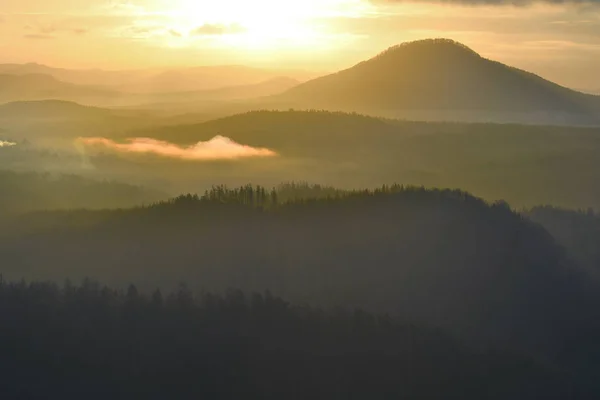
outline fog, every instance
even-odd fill
[[[486,59],[474,50],[452,40],[436,39],[398,45],[348,69],[303,82],[247,67],[192,69],[189,73],[87,72],[75,83],[72,71],[48,69],[38,65],[14,66],[0,80],[0,131],[0,339],[6,349],[0,358],[0,385],[10,398],[122,398],[124,393],[145,393],[147,398],[351,399],[384,398],[599,399],[600,331],[600,97],[572,91],[524,71]]]
[[[256,157],[272,157],[277,155],[274,151],[264,148],[257,148],[237,143],[226,137],[219,135],[205,142],[201,141],[191,146],[180,146],[164,141],[147,138],[128,138],[125,143],[118,143],[110,139],[93,137],[87,138],[79,138],[76,140],[85,146],[93,149],[98,147],[107,149],[122,153],[139,153],[144,154],[148,153],[166,157],[184,160],[203,160],[207,161],[222,160],[227,160]]]

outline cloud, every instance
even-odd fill
[[[147,138],[131,138],[126,140],[126,143],[118,143],[110,139],[98,137],[82,138],[76,140],[86,146],[90,146],[99,147],[122,153],[152,154],[164,157],[182,159],[180,160],[201,161],[230,160],[243,158],[264,157],[270,157],[278,155],[273,151],[266,148],[257,148],[237,143],[226,137],[218,135],[208,141],[202,142],[202,141],[190,146],[180,146],[164,141]]]
[[[12,142],[0,140],[0,148],[5,147],[10,147],[18,145],[14,142]]]
[[[470,6],[468,5],[475,6],[479,5],[488,6],[527,6],[537,4],[560,5],[579,5],[583,6],[588,5],[596,5],[600,6],[600,0],[370,0],[371,4],[381,5],[390,4],[413,3],[427,3],[451,5]]]
[[[51,35],[45,34],[26,34],[22,36],[27,39],[39,40],[54,39],[55,37]]]
[[[80,36],[86,34],[89,30],[86,28],[80,27],[58,26],[53,24],[47,25],[32,25],[28,24],[23,28],[27,31],[33,32],[23,35],[24,38],[29,39],[52,39],[63,34],[70,34]]]
[[[221,24],[205,24],[198,27],[191,31],[191,35],[204,36],[217,36],[231,34],[241,33],[245,31],[244,27],[238,24],[225,25]]]

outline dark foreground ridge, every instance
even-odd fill
[[[126,210],[37,212],[13,217],[0,226],[1,271],[6,281],[79,281],[87,276],[124,290],[132,281],[139,285],[120,293],[85,281],[82,287],[59,288],[50,284],[2,284],[0,288],[0,341],[3,345],[0,380],[9,398],[39,398],[43,392],[65,398],[124,398],[123,392],[151,398],[231,398],[243,393],[250,398],[487,398],[597,398],[600,357],[595,349],[600,332],[600,285],[587,266],[557,243],[551,234],[502,202],[490,204],[459,190],[435,190],[397,185],[351,192],[331,188],[290,183],[273,190],[247,185],[233,190],[219,185],[201,196],[186,195],[155,205]],[[158,288],[170,296],[141,296]],[[318,311],[324,309],[362,309],[366,312]],[[226,291],[237,287],[245,293],[274,293],[261,296]],[[290,306],[277,297],[312,307]],[[188,283],[188,289],[175,289],[181,281]],[[225,298],[205,293],[229,293]]]
[[[122,293],[86,280],[80,287],[67,284],[62,288],[49,283],[14,284],[0,283],[0,305],[2,356],[0,360],[0,383],[4,399],[108,399],[142,398],[149,399],[231,398],[259,399],[390,399],[405,398],[520,399],[543,398],[547,399],[584,398],[582,391],[566,374],[526,358],[493,351],[474,351],[439,331],[400,322],[387,316],[375,315],[360,311],[328,310],[292,305],[267,293],[246,295],[239,291],[230,291],[225,297],[206,293],[197,297],[184,287],[164,297],[158,290],[149,296],[140,295],[134,285]]]
[[[221,293],[236,287],[247,293],[268,291],[295,303],[326,307],[355,307],[442,329],[476,348],[500,347],[575,374],[586,382],[594,382],[600,360],[593,350],[600,330],[600,284],[543,228],[515,212],[502,202],[490,204],[459,190],[430,190],[418,187],[386,186],[373,190],[346,192],[330,188],[287,185],[275,191],[249,186],[234,189],[218,186],[201,196],[187,195],[160,204],[128,210],[40,212],[26,215],[1,225],[0,253],[5,280],[48,280],[59,282],[67,277],[76,281],[88,277],[122,288],[135,281],[141,291],[172,290],[185,281],[193,292]]]

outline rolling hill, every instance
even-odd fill
[[[391,116],[401,116],[418,119],[457,120],[574,124],[600,124],[600,97],[581,93],[562,87],[533,74],[486,59],[462,44],[446,39],[433,39],[402,44],[391,48],[371,59],[345,70],[306,82],[272,100],[301,107],[349,110]]]
[[[286,77],[277,77],[253,84],[221,87],[207,90],[185,91],[173,91],[150,93],[133,93],[129,95],[128,103],[135,104],[131,107],[143,107],[166,112],[170,110],[178,113],[191,112],[199,110],[206,111],[207,108],[218,106],[229,108],[229,101],[234,110],[239,107],[240,102],[243,110],[247,110],[252,107],[245,104],[244,100],[257,101],[264,97],[279,94],[301,83],[294,79]]]
[[[0,103],[19,101],[46,100],[61,100],[80,101],[88,103],[93,102],[111,101],[119,97],[120,93],[110,90],[91,86],[79,85],[63,82],[49,75],[39,74],[13,75],[3,74],[0,77]]]
[[[304,78],[306,74],[302,74],[295,71],[282,71],[262,69],[242,66],[203,66],[197,67],[165,70],[156,72],[146,77],[135,79],[129,84],[121,86],[122,90],[135,93],[154,93],[173,92],[206,91],[215,90],[228,87],[255,85],[278,78],[282,76],[287,76]]]
[[[0,64],[0,74],[15,75],[48,75],[60,81],[77,85],[106,87],[112,90],[137,93],[176,92],[215,90],[225,87],[254,85],[284,76],[288,76],[301,81],[305,81],[319,75],[308,71],[284,69],[266,69],[241,66],[213,66],[158,68],[127,70],[73,69],[57,68],[35,63],[26,64]]]
[[[208,102],[221,103],[236,100],[247,100],[279,94],[301,83],[294,79],[286,77],[273,77],[256,83],[235,85],[235,82],[222,86],[201,90],[193,90],[198,85],[188,81],[186,77],[178,73],[173,73],[180,77],[169,84],[164,82],[156,85],[147,82],[142,84],[148,92],[143,92],[140,88],[121,86],[119,91],[112,86],[97,86],[69,83],[47,74],[0,74],[0,103],[26,101],[62,100],[103,107],[109,106],[148,107],[159,109],[180,109],[184,111],[192,111],[204,108]],[[219,80],[215,78],[203,77],[207,81],[213,81],[212,86]],[[126,92],[120,89],[131,89]]]
[[[72,119],[81,119],[93,117],[106,117],[115,113],[111,110],[94,107],[84,106],[74,102],[59,100],[42,100],[38,101],[16,101],[0,105],[0,119]]]
[[[0,64],[0,73],[11,75],[48,75],[60,81],[78,85],[101,86],[119,86],[131,83],[133,79],[144,77],[151,73],[147,70],[133,70],[111,71],[96,69],[74,69],[58,68],[36,63],[29,63],[25,64]]]
[[[528,221],[501,203],[490,205],[461,191],[429,190],[392,186],[375,192],[361,191],[336,199],[309,200],[281,204],[253,189],[252,197],[245,195],[249,190],[226,193],[222,188],[216,188],[202,199],[186,195],[150,208],[94,212],[88,211],[33,213],[9,222],[0,228],[0,249],[7,267],[2,271],[7,279],[55,280],[67,276],[76,281],[88,277],[117,285],[129,284],[135,276],[142,289],[171,288],[182,282],[188,283],[191,290],[219,291],[234,288],[250,291],[270,290],[300,303],[354,307],[400,316],[450,330],[465,338],[506,344],[532,353],[561,350],[571,331],[596,326],[598,312],[596,284],[589,281],[584,273],[568,261],[564,251],[544,229]]]
[[[26,140],[38,143],[43,142],[53,148],[59,141],[64,144],[65,140],[70,141],[82,135],[110,135],[116,132],[124,132],[134,129],[146,128],[157,124],[159,120],[166,124],[170,122],[154,112],[142,110],[125,110],[86,106],[73,102],[61,100],[41,100],[39,101],[20,101],[0,104],[0,126],[5,129],[4,136],[17,140]],[[172,120],[176,123],[177,119]]]
[[[230,184],[239,184],[231,178],[254,171],[252,176],[245,175],[245,179],[270,185],[288,179],[304,180],[343,187],[371,186],[388,182],[397,182],[434,187],[450,187],[466,189],[489,200],[505,199],[517,207],[531,207],[546,203],[569,208],[600,208],[600,193],[596,183],[600,177],[600,129],[587,127],[538,126],[509,124],[440,123],[388,120],[347,113],[288,111],[282,112],[256,111],[197,124],[164,127],[125,133],[123,137],[148,137],[186,145],[208,140],[219,134],[248,145],[269,148],[281,155],[275,160],[264,160],[265,169],[253,170],[244,165],[216,178],[215,171],[210,170],[210,182],[219,181]],[[189,170],[196,178],[203,174],[193,164]],[[167,173],[157,168],[152,173],[158,175]]]
[[[283,92],[301,83],[294,79],[286,77],[277,77],[254,84],[248,85],[230,86],[209,90],[192,92],[185,92],[175,93],[174,95],[182,98],[187,93],[195,100],[228,100],[247,99],[254,98],[276,94]]]

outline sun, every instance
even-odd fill
[[[327,36],[327,19],[355,12],[364,0],[310,0],[296,1],[274,0],[221,0],[212,2],[200,0],[177,0],[170,14],[177,20],[178,29],[186,31],[190,39],[210,41],[221,46],[238,47],[248,49],[270,49],[282,47],[308,48],[323,45]]]

